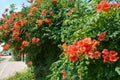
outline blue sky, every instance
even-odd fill
[[[31,4],[26,1],[28,0],[0,0],[0,18],[1,16],[1,15],[4,11],[5,8],[9,8],[10,4],[15,4],[18,12],[19,11],[20,11],[22,7],[22,3],[24,2],[25,6],[27,6]]]

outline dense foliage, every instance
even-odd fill
[[[18,74],[18,71],[15,75],[5,79],[6,80],[34,80],[35,79],[34,76],[33,72],[29,69],[27,70],[26,70],[23,72],[19,72]]]
[[[9,10],[7,8],[2,16],[4,17],[0,19],[0,42],[4,42],[3,49],[6,50],[11,49],[14,55],[19,57],[22,53],[27,55],[27,61],[28,65],[33,66],[35,77],[40,79],[45,80],[47,75],[50,74],[47,78],[51,80],[59,80],[63,79],[70,80],[111,80],[111,79],[115,80],[119,80],[120,73],[119,56],[120,48],[119,50],[120,44],[119,46],[120,39],[119,34],[120,36],[120,3],[111,3],[107,1],[95,0],[90,1],[82,0],[27,0],[31,3],[31,7],[25,7],[24,4],[21,12],[14,12],[14,6],[11,6],[9,13],[5,13]],[[60,60],[57,59],[60,54]],[[51,63],[52,65],[50,69]]]
[[[120,78],[120,73],[119,75],[120,70],[119,66],[120,68],[119,61],[120,63],[119,56],[119,51],[120,53],[119,46],[120,48],[119,43],[120,39],[119,37],[120,33],[119,32],[120,27],[119,20],[120,16],[119,8],[120,4],[114,4],[116,3],[110,4],[111,3],[104,1],[102,1],[98,4],[94,4],[97,2],[92,1],[91,3],[85,4],[81,7],[81,6],[78,8],[76,6],[76,11],[68,18],[67,18],[63,24],[64,28],[61,35],[62,39],[62,41],[67,42],[63,44],[63,48],[64,52],[61,54],[60,59],[51,66],[51,70],[53,71],[53,74],[50,75],[50,79],[52,80],[53,79],[59,80],[63,78],[63,79],[68,80],[114,80],[119,80]],[[95,42],[97,45],[99,42],[99,46],[95,47],[95,51],[93,48],[92,50],[93,44],[92,42]],[[88,52],[84,51],[87,50]],[[82,5],[84,3],[80,4]],[[79,11],[80,9],[81,11],[81,12]],[[93,41],[91,39],[92,37]],[[69,44],[73,43],[72,44],[72,45]],[[68,43],[69,45],[69,46],[67,45]],[[107,55],[107,56],[105,55],[106,53]],[[89,5],[89,9],[88,7]],[[97,49],[97,53],[96,51]],[[114,57],[113,55],[114,53]]]

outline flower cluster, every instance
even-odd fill
[[[41,26],[43,24],[43,20],[38,20],[36,21],[37,25]]]
[[[97,5],[96,9],[97,13],[99,11],[106,11],[110,10],[111,6],[112,8],[112,9],[120,7],[120,3],[114,3],[110,4],[110,3],[106,1],[102,1]]]
[[[73,7],[68,13],[68,16],[71,16],[75,10],[77,8]]]
[[[65,70],[62,70],[62,78],[65,79],[67,78],[67,75]]]
[[[52,0],[52,4],[55,5],[57,4],[58,0]]]
[[[51,23],[51,19],[49,18],[46,18],[42,19],[36,20],[37,25],[41,26],[43,23],[43,22],[47,23]],[[41,14],[44,16],[48,15],[46,14],[52,15],[54,13],[52,11],[48,10],[44,10],[46,9],[42,10]]]
[[[32,64],[32,61],[29,61],[27,64],[30,66],[32,66],[33,62]]]
[[[28,15],[29,16],[33,16],[33,14],[32,13],[37,10],[39,9],[33,4],[31,7],[30,11]]]
[[[23,27],[27,21],[24,17],[23,19],[21,19],[18,21],[14,22],[13,28],[11,29],[13,33],[12,34],[13,39],[17,41],[20,41],[20,33],[21,27]]]
[[[27,41],[23,41],[21,47],[22,48],[24,48],[29,45],[29,42]]]
[[[3,48],[3,50],[7,50],[11,47],[10,46],[9,44],[6,44],[2,46]]]
[[[33,44],[38,42],[40,39],[35,37],[34,38],[33,36],[32,41]]]
[[[103,1],[101,1],[97,6],[96,11],[100,11],[101,10],[106,11],[110,9],[110,5],[109,2]]]
[[[51,11],[47,10],[43,9],[45,10],[42,10],[42,15],[46,15],[47,14],[52,15],[54,13]]]
[[[117,56],[118,53],[116,51],[112,50],[110,52],[106,49],[105,49],[101,52],[103,53],[102,57],[103,55],[104,62],[109,62],[107,63],[112,62],[114,62],[118,60],[120,58],[118,57]]]
[[[43,2],[45,0],[35,0],[35,4],[39,4]]]
[[[93,40],[90,38],[86,38],[77,42],[72,43],[72,45],[68,46],[67,45],[65,42],[62,46],[62,48],[63,48],[65,53],[67,54],[64,54],[68,56],[70,61],[75,62],[82,57],[83,59],[86,55],[87,56],[92,59],[97,59],[101,57],[102,56],[104,60],[103,60],[106,64],[106,62],[110,63],[108,62],[114,62],[118,60],[120,58],[118,57],[117,56],[118,53],[117,52],[113,50],[109,52],[107,49],[103,49],[103,51],[102,52],[98,51],[97,46],[101,44],[100,43],[99,41],[102,41],[103,41],[106,34],[104,33],[106,32],[101,32],[98,38],[99,42],[98,40],[97,42],[97,40]]]
[[[103,41],[105,37],[106,33],[105,32],[101,32],[98,38],[99,41]]]
[[[76,62],[78,60],[79,56],[84,55],[89,55],[92,59],[93,57],[90,56],[93,56],[94,54],[94,59],[95,58],[100,56],[99,52],[97,52],[99,51],[95,52],[97,45],[99,45],[99,41],[95,40],[93,40],[90,38],[86,38],[77,42],[75,42],[71,45],[65,48],[65,44],[63,45],[64,47],[63,47],[65,51],[69,56],[69,60],[74,61],[72,62]],[[94,53],[93,52],[94,50]]]

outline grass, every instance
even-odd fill
[[[4,80],[34,80],[34,75],[32,71],[30,70],[32,69],[28,69],[23,72],[18,72],[13,76],[11,76],[8,78]]]

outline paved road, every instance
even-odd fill
[[[11,57],[12,56],[0,56],[0,58],[4,58],[5,60],[0,63],[0,73],[1,75],[1,70],[5,67],[7,62],[8,62]]]
[[[5,60],[4,61],[0,63],[0,80],[5,80],[3,79],[13,75],[17,72],[23,71],[26,67],[27,69],[27,66],[25,65],[26,64],[20,61],[10,61],[8,60],[12,57],[10,56],[6,56],[1,58],[5,58]]]

